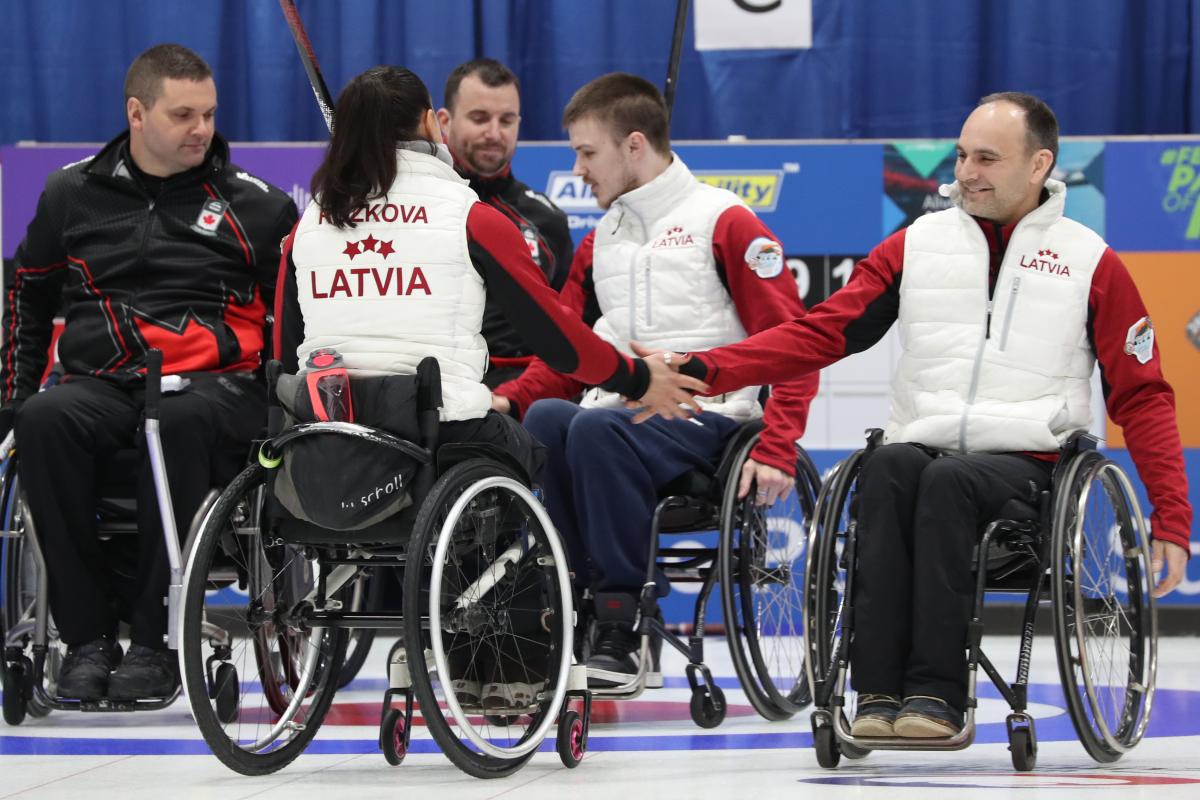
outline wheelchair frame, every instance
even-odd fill
[[[704,662],[705,610],[714,586],[720,583],[727,639],[740,681],[757,711],[768,720],[788,719],[810,702],[803,667],[797,678],[800,695],[786,698],[762,698],[746,684],[749,679],[764,680],[762,673],[751,679],[749,672],[763,666],[746,664],[736,639],[740,636],[732,594],[738,587],[718,579],[722,573],[732,578],[742,566],[733,550],[734,530],[744,530],[758,511],[754,505],[753,492],[742,501],[736,497],[741,468],[758,442],[763,425],[760,418],[744,424],[728,441],[714,477],[695,471],[671,483],[657,504],[652,518],[647,577],[640,594],[633,630],[641,636],[639,671],[631,677],[590,668],[588,675],[616,682],[613,686],[591,688],[593,696],[614,699],[634,699],[646,689],[662,687],[655,641],[667,643],[687,659],[685,671],[692,694],[688,709],[694,722],[702,728],[714,728],[724,720],[727,710],[726,698]],[[654,576],[659,569],[672,582],[701,583],[693,611],[693,625],[685,643],[669,630],[657,614],[657,586]],[[810,515],[820,481],[807,453],[797,445],[796,499]],[[661,537],[716,529],[720,536],[717,547],[663,547]],[[779,582],[791,580],[790,570],[782,568]],[[687,482],[707,484],[707,489],[680,486]],[[719,502],[714,501],[712,489],[719,487]],[[804,498],[798,497],[803,488],[809,492]]]
[[[1064,447],[1048,488],[1040,494],[1037,519],[996,519],[986,526],[976,551],[974,603],[967,638],[968,697],[964,725],[958,733],[946,738],[854,737],[845,712],[845,695],[853,621],[853,589],[857,522],[850,517],[842,553],[835,552],[841,517],[861,469],[862,459],[883,440],[881,429],[867,431],[868,445],[836,466],[825,481],[810,530],[805,579],[809,621],[805,628],[807,661],[815,708],[811,719],[815,749],[821,767],[836,768],[840,754],[857,760],[872,750],[947,751],[964,749],[974,741],[978,667],[982,667],[1011,710],[1005,722],[1013,765],[1019,771],[1031,771],[1036,764],[1037,743],[1034,719],[1027,713],[1027,693],[1036,616],[1040,605],[1050,599],[1055,605],[1055,643],[1068,711],[1085,749],[1098,761],[1114,761],[1138,743],[1148,722],[1153,699],[1157,632],[1154,599],[1149,587],[1131,586],[1128,591],[1146,604],[1149,632],[1138,629],[1134,638],[1141,644],[1148,636],[1147,663],[1142,666],[1150,680],[1128,687],[1146,698],[1133,710],[1136,727],[1127,743],[1117,742],[1104,727],[1098,743],[1077,695],[1067,684],[1070,660],[1064,596],[1069,587],[1076,607],[1085,605],[1062,555],[1064,528],[1071,527],[1077,553],[1088,491],[1081,489],[1074,508],[1071,494],[1088,461],[1093,461],[1088,484],[1102,471],[1111,470],[1125,504],[1119,524],[1133,527],[1140,545],[1135,552],[1122,548],[1127,563],[1140,557],[1142,565],[1149,565],[1149,541],[1137,499],[1124,472],[1097,454],[1095,437],[1075,433]],[[1015,681],[1009,685],[982,650],[982,611],[986,592],[1026,593]],[[1000,575],[989,575],[988,558],[996,544],[1021,557]],[[827,601],[833,588],[828,580],[839,568],[845,571],[845,584],[833,621]],[[1082,656],[1076,659],[1082,667],[1089,701],[1095,709],[1097,699]],[[1077,629],[1074,635],[1082,645],[1083,634]]]
[[[263,442],[258,463],[246,468],[223,495],[191,552],[184,582],[182,659],[184,684],[205,740],[223,763],[242,774],[264,774],[278,770],[302,753],[320,725],[338,688],[334,684],[345,653],[346,631],[357,628],[403,632],[403,643],[389,653],[389,683],[382,702],[379,744],[389,764],[400,764],[408,749],[415,698],[423,710],[427,726],[451,762],[478,778],[502,777],[520,768],[532,756],[557,720],[560,758],[567,767],[577,766],[585,752],[590,704],[583,668],[570,665],[574,617],[565,553],[541,504],[504,462],[468,457],[446,468],[435,482],[440,381],[436,359],[427,359],[418,367],[421,446],[362,424],[339,422],[300,423]],[[246,503],[249,516],[234,526],[234,535],[257,536],[260,544],[299,550],[315,572],[296,598],[279,600],[275,611],[247,609],[248,617],[269,615],[275,630],[294,630],[307,637],[303,664],[294,664],[286,707],[271,706],[278,717],[267,732],[245,745],[224,730],[226,724],[208,703],[217,688],[212,664],[231,667],[229,651],[203,659],[204,635],[193,636],[208,577],[203,559],[211,564],[224,532],[225,518],[235,514],[239,503]],[[309,539],[309,532],[289,542],[269,524],[264,467],[275,466],[283,444],[300,436],[344,434],[400,450],[420,463],[413,485],[415,518],[405,536],[375,543],[368,533],[361,543],[345,534]],[[470,630],[470,623],[452,619],[461,612],[466,616],[499,582],[511,577],[535,545],[542,548],[535,565],[556,575],[558,605],[542,624],[551,635],[547,658],[558,649],[553,692],[540,692],[530,707],[495,709],[466,707],[439,676],[448,715],[443,717],[430,674],[450,675],[441,632]],[[525,530],[467,586],[461,588],[449,618],[442,618],[441,602],[431,602],[417,614],[428,574],[428,597],[443,597],[442,563],[458,522],[480,513],[498,527],[504,514],[480,512],[477,498],[498,490],[517,500],[538,525]],[[404,611],[346,610],[337,595],[368,570],[404,569]],[[482,716],[492,725],[490,714],[507,720],[529,715],[533,721],[516,745],[500,747],[478,734],[470,718]],[[273,402],[277,362],[271,366],[272,432],[281,428],[282,411]],[[583,700],[583,715],[566,707],[572,699]],[[462,743],[450,725],[455,724],[476,750]],[[300,710],[308,697],[314,697],[309,710]],[[409,525],[394,516],[388,525]],[[402,709],[392,706],[397,697],[405,703]],[[481,479],[470,477],[480,471],[489,473]],[[253,579],[248,577],[253,602]]]
[[[3,491],[0,495],[7,517],[0,538],[9,539],[27,547],[32,558],[36,588],[32,609],[18,609],[20,619],[13,619],[11,629],[4,625],[4,718],[9,725],[21,724],[27,712],[41,717],[53,710],[99,712],[116,712],[154,710],[169,706],[180,696],[180,687],[167,697],[125,701],[105,698],[84,701],[62,698],[50,693],[46,685],[48,660],[55,658],[51,641],[46,562],[37,535],[36,523],[21,492],[15,469],[15,436],[11,430],[0,445],[0,458],[4,458]],[[182,559],[219,493],[211,489],[193,517],[187,541],[181,551],[161,444],[159,410],[161,397],[162,353],[152,348],[147,353],[147,367],[144,434],[161,517],[170,577],[166,600],[168,608],[168,648],[178,649],[178,616],[182,575]],[[100,525],[96,533],[102,540],[129,533],[123,525],[116,531]],[[213,627],[210,635],[219,639],[224,633]],[[20,580],[19,572],[4,578]],[[24,653],[26,644],[30,647],[32,658]],[[24,565],[17,562],[12,569],[19,571]]]

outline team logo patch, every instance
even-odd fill
[[[195,223],[190,227],[198,232],[207,235],[215,235],[229,203],[216,199],[210,199],[204,203]]]
[[[1123,353],[1133,356],[1142,364],[1148,363],[1153,355],[1154,331],[1150,319],[1147,315],[1134,323],[1128,330]]]
[[[784,268],[784,256],[780,243],[765,237],[758,237],[751,242],[745,254],[746,265],[761,278],[768,279],[778,276]]]

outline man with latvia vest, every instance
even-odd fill
[[[1009,92],[985,96],[964,123],[958,142],[954,184],[943,188],[956,207],[924,217],[885,240],[857,265],[847,285],[803,317],[733,346],[673,359],[684,373],[709,381],[711,392],[813,372],[875,344],[896,321],[902,326],[903,352],[893,380],[891,413],[881,447],[867,460],[859,479],[856,627],[851,649],[852,681],[859,694],[854,736],[946,737],[961,730],[966,702],[966,636],[972,602],[971,557],[980,527],[1012,499],[1031,499],[1048,486],[1058,447],[1073,433],[1090,425],[1090,375],[1098,360],[1108,413],[1124,430],[1127,445],[1154,508],[1152,558],[1155,570],[1167,569],[1153,592],[1160,597],[1180,583],[1189,555],[1191,515],[1172,390],[1164,379],[1148,313],[1124,264],[1097,234],[1064,216],[1065,185],[1049,178],[1057,154],[1059,125],[1047,105],[1031,95]]]
[[[562,299],[582,316],[591,299],[602,314],[593,328],[601,337],[628,353],[639,345],[682,350],[718,347],[805,313],[779,241],[735,194],[699,182],[670,148],[666,107],[658,89],[642,78],[615,72],[596,79],[578,90],[564,111],[564,120],[576,158],[575,169],[607,212],[578,248]],[[525,425],[547,449],[545,485],[548,511],[571,552],[572,568],[580,585],[594,590],[598,632],[588,663],[594,684],[611,685],[638,671],[639,640],[633,631],[638,595],[646,579],[650,526],[659,488],[694,468],[714,468],[729,437],[746,421],[762,415],[756,386],[696,400],[705,412],[689,419],[661,419],[637,429],[618,396],[601,388],[588,390],[580,407],[561,398],[574,397],[582,387],[535,361],[520,379],[497,387],[494,404],[499,410],[524,412]],[[797,446],[818,381],[815,374],[777,384],[765,410],[765,429],[739,480],[742,497],[755,481],[757,502],[768,506],[793,488]],[[669,588],[660,578],[660,594]]]

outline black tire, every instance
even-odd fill
[[[345,653],[345,630],[326,630],[307,639],[277,624],[279,612],[289,607],[289,598],[305,589],[293,584],[294,560],[301,557],[297,550],[277,543],[260,529],[261,491],[266,480],[262,466],[255,464],[246,468],[222,493],[197,539],[185,573],[182,636],[184,681],[193,714],[208,746],[223,764],[244,775],[260,775],[275,772],[297,758],[317,732],[332,702],[340,660]],[[229,636],[230,653],[225,662],[237,667],[248,685],[265,684],[279,677],[264,675],[261,664],[287,664],[289,653],[269,651],[265,660],[259,648],[284,641],[302,642],[306,648],[315,646],[313,680],[291,721],[276,739],[255,752],[252,743],[265,738],[276,717],[265,696],[240,687],[235,722],[223,723],[215,702],[208,697],[205,665],[211,643],[201,624],[205,622],[224,629]],[[206,592],[237,584],[247,587],[250,597],[247,607],[211,607],[206,608]],[[281,550],[269,556],[264,549],[264,541]],[[247,629],[249,636],[232,638]]]
[[[569,769],[577,768],[584,758],[586,750],[586,741],[583,722],[579,713],[573,710],[567,710],[560,717],[557,734],[556,749],[563,765]]]
[[[429,611],[431,565],[442,528],[455,502],[485,478],[498,478],[521,482],[508,468],[490,461],[475,459],[455,464],[438,479],[424,500],[415,521],[404,581],[405,638],[414,691],[427,726],[445,755],[464,772],[479,778],[499,778],[516,772],[533,756],[536,747],[521,755],[503,756],[482,752],[469,736],[477,735],[500,751],[531,747],[529,741],[558,715],[558,709],[544,699],[532,711],[509,717],[506,727],[493,727],[481,714],[467,716],[471,730],[460,728],[439,676],[436,687],[426,663],[424,649],[435,635],[445,651],[471,653],[471,665],[485,644],[503,662],[504,638],[516,635],[503,629],[478,634],[452,623],[455,613],[451,587],[472,581],[472,577],[523,531],[534,537],[532,545],[479,604],[490,620],[498,619],[503,595],[514,603],[503,610],[504,619],[528,619],[529,609],[517,606],[531,595],[518,587],[528,578],[543,582],[535,595],[550,605],[549,642],[539,643],[530,663],[536,660],[546,683],[541,697],[553,697],[566,688],[558,684],[564,659],[571,659],[563,634],[570,622],[559,616],[570,583],[557,580],[556,563],[544,568],[537,553],[550,553],[549,537],[557,535],[542,528],[527,501],[503,486],[476,492],[451,528],[452,553],[457,565],[444,580],[440,609],[445,605],[443,630],[422,630]],[[524,654],[518,656],[524,669]]]
[[[701,728],[710,729],[717,727],[724,721],[727,710],[727,706],[723,692],[720,688],[714,684],[706,691],[702,688],[693,690],[689,703],[689,710],[693,722]]]
[[[842,634],[840,614],[845,584],[844,548],[852,526],[851,509],[853,494],[864,451],[857,451],[837,465],[824,482],[818,495],[808,542],[805,578],[805,608],[806,663],[814,693],[818,685],[834,677],[836,666],[833,661]]]
[[[793,494],[766,510],[755,505],[753,492],[740,501],[737,497],[738,474],[758,440],[756,436],[739,452],[723,495],[718,563],[720,591],[729,647],[737,676],[750,703],[763,718],[776,721],[788,719],[808,705],[812,698],[806,672],[803,633],[805,614],[803,577],[805,545],[820,479],[807,453],[797,446],[797,467]]]
[[[1009,733],[1009,748],[1014,769],[1019,772],[1030,772],[1035,768],[1037,759],[1037,749],[1028,728],[1015,728]]]
[[[813,732],[813,744],[818,763],[822,767],[828,769],[835,769],[840,762],[841,752],[832,727],[828,725],[816,726]]]
[[[17,726],[24,722],[27,710],[26,693],[26,685],[27,680],[24,665],[18,662],[12,662],[2,666],[3,670],[2,680],[3,698],[2,708],[4,720],[8,725]]]
[[[408,743],[404,710],[392,708],[385,715],[381,724],[380,733],[380,745],[386,762],[392,766],[399,766],[407,755]]]
[[[221,663],[215,671],[213,685],[213,698],[215,706],[216,716],[221,723],[226,724],[234,722],[238,717],[239,683],[236,667],[230,663]]]
[[[339,673],[337,688],[342,690],[357,677],[368,657],[377,633],[377,629],[357,628],[349,632],[346,656]],[[357,595],[357,601],[352,600],[351,607],[352,611],[377,610],[382,596],[382,590],[386,580],[390,579],[386,574],[374,574],[367,570],[359,579],[362,586],[361,593]]]
[[[1155,682],[1157,628],[1147,536],[1139,508],[1127,479],[1115,464],[1096,451],[1086,451],[1074,457],[1061,471],[1060,485],[1055,487],[1051,555],[1051,585],[1056,653],[1067,709],[1081,743],[1092,758],[1101,763],[1114,762],[1140,741],[1148,723]]]

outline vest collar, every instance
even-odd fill
[[[1036,208],[1018,222],[1024,222],[1028,220],[1030,224],[1047,226],[1059,220],[1063,215],[1065,206],[1066,188],[1065,184],[1061,181],[1051,178],[1046,181],[1044,191],[1047,196],[1045,200]],[[939,194],[950,199],[962,211],[962,191],[959,181],[949,184],[944,184],[939,187]]]
[[[651,181],[622,195],[613,202],[614,209],[629,211],[642,220],[654,220],[664,212],[678,205],[695,186],[695,178],[677,154],[672,153],[672,161],[663,172]]]
[[[445,144],[422,141],[403,142],[398,145],[397,152],[398,163],[401,177],[405,172],[424,174],[446,179],[461,184],[468,184],[467,180],[458,175],[453,166],[453,160]]]

